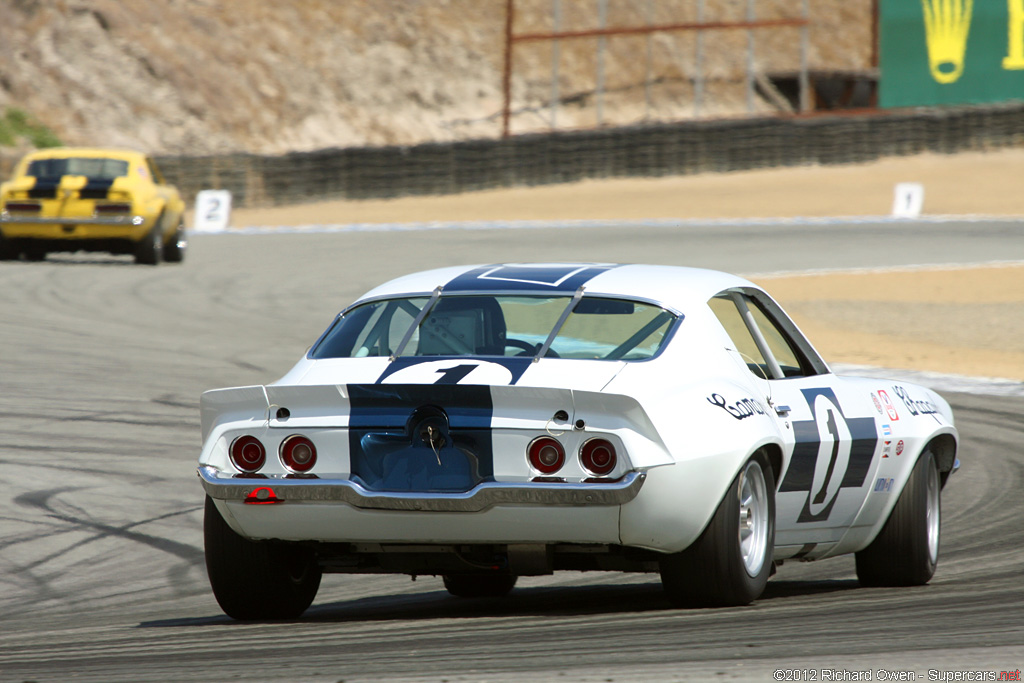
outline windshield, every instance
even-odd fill
[[[27,175],[39,178],[59,178],[65,175],[75,175],[86,176],[92,179],[112,180],[128,174],[128,161],[106,158],[83,158],[73,157],[66,158],[41,159],[32,161],[27,170]]]
[[[386,356],[536,356],[544,349],[544,357],[613,360],[641,360],[652,357],[661,349],[676,318],[674,314],[652,304],[600,297],[584,297],[575,302],[571,297],[461,295],[440,297],[424,312],[431,298],[419,297],[375,301],[354,307],[338,318],[310,353],[315,359]],[[557,328],[557,332],[545,351],[544,346]]]

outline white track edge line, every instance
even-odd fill
[[[218,231],[190,230],[192,234],[220,234],[243,235],[371,232],[392,232],[446,230],[491,230],[630,227],[766,226],[793,225],[801,226],[878,224],[897,225],[931,224],[965,222],[1024,223],[1024,216],[971,215],[931,215],[914,218],[899,218],[888,216],[720,218],[705,219],[693,218],[530,220],[433,221],[423,222],[357,223],[322,223],[291,225],[250,225]]]

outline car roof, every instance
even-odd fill
[[[483,264],[435,269],[402,276],[376,287],[359,299],[429,294],[440,286],[445,295],[479,293],[535,295],[571,295],[582,286],[587,295],[615,296],[653,301],[681,311],[703,303],[725,289],[760,288],[741,277],[718,271],[691,267],[633,264],[587,263],[505,263],[501,264]]]

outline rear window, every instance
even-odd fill
[[[85,176],[91,179],[101,179],[110,180],[127,175],[129,165],[127,161],[107,158],[86,158],[73,157],[69,158],[41,159],[30,162],[26,175],[40,178],[59,178],[65,175],[74,175]]]
[[[431,299],[421,297],[382,300],[356,306],[338,318],[311,352],[311,358],[332,358],[386,356],[539,356],[558,358],[609,360],[642,360],[656,355],[666,341],[677,316],[653,304],[619,299],[584,297],[575,302],[571,297],[458,295],[440,297],[425,311]]]

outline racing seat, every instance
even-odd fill
[[[417,352],[418,356],[443,355],[504,355],[506,327],[502,309],[494,297],[468,296],[441,298],[421,325]]]

